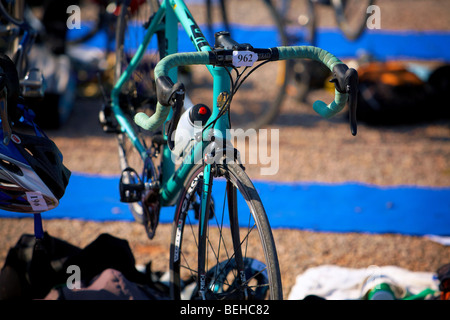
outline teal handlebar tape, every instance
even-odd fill
[[[288,60],[304,58],[315,60],[323,63],[332,72],[335,65],[343,63],[340,60],[327,51],[317,47],[311,46],[288,46],[284,47],[278,47],[280,60]],[[339,92],[340,91],[335,90],[335,100],[329,104],[319,100],[313,104],[313,108],[318,114],[327,119],[332,117],[338,113],[344,108],[348,98],[348,94]]]
[[[171,69],[175,67],[187,65],[205,65],[210,63],[210,54],[207,52],[190,52],[188,53],[180,53],[168,55],[159,62],[155,68],[154,73],[156,79],[162,76],[168,76]],[[155,113],[150,117],[141,112],[135,115],[134,120],[136,124],[146,130],[152,131],[164,124],[170,112],[170,107],[163,106],[158,101]]]
[[[338,64],[343,64],[340,60],[327,51],[317,47],[311,46],[287,46],[283,47],[278,47],[279,60],[289,60],[306,58],[322,62],[332,73],[334,67]],[[168,55],[159,62],[155,68],[154,73],[156,79],[162,76],[168,76],[170,70],[175,67],[187,65],[207,65],[211,63],[211,52],[189,52],[187,53],[179,53]],[[170,112],[170,108],[161,105],[158,101],[155,114],[150,117],[143,113],[137,113],[134,118],[135,123],[146,130],[154,130],[161,126],[166,120]],[[320,115],[325,118],[330,118],[337,114],[344,108],[348,98],[348,94],[335,90],[335,100],[329,104],[319,100],[313,103],[313,109]]]
[[[146,113],[140,112],[134,116],[134,120],[137,125],[146,130],[152,131],[158,128],[163,125],[168,116],[170,112],[170,107],[163,106],[158,101],[155,113],[150,117],[145,114]]]
[[[168,76],[171,69],[175,67],[189,65],[206,65],[210,63],[210,52],[188,52],[186,53],[178,53],[169,55],[164,58],[159,62],[155,68],[154,73],[156,79],[162,76]]]

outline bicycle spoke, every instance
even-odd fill
[[[223,243],[223,247],[225,251],[227,258],[228,261],[231,261],[235,253],[235,251],[233,251],[233,255],[231,258],[229,255],[225,241],[224,237],[222,235],[223,227],[223,223],[225,215],[225,205],[227,202],[227,193],[225,193],[224,196],[223,206],[220,225],[217,219],[217,215],[215,215],[216,224],[217,224],[219,232],[218,247],[217,254],[215,254],[216,258],[216,269],[215,267],[216,272],[221,270],[218,270],[218,266],[220,261],[219,259],[221,246]],[[217,279],[220,274],[216,273],[214,279]],[[211,248],[214,253],[214,249],[212,245],[211,244]]]

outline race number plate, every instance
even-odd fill
[[[258,58],[257,54],[253,52],[249,51],[233,51],[233,57],[232,64],[236,67],[243,67],[241,66],[249,67],[253,66],[254,62],[256,62]]]

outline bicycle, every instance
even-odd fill
[[[10,70],[7,62],[2,62],[2,68],[6,68],[8,77],[18,78],[18,86],[14,88],[10,88],[10,94],[14,93],[10,104],[15,105],[19,100],[19,95],[23,99],[25,104],[28,105],[43,98],[44,94],[44,78],[42,72],[37,68],[29,68],[28,55],[37,38],[37,33],[24,17],[25,4],[23,0],[16,0],[4,4],[0,0],[0,19],[1,23],[0,30],[0,37],[2,40],[1,47],[2,53],[7,55],[12,61],[15,67],[16,74]],[[8,114],[11,121],[18,121],[22,114],[14,107]],[[16,83],[15,80],[9,83]]]
[[[74,69],[77,74],[77,82],[78,92],[83,96],[89,98],[99,96],[100,92],[99,83],[108,83],[108,87],[112,87],[113,78],[114,60],[115,55],[114,51],[115,32],[118,13],[118,1],[114,0],[86,0],[80,2],[81,12],[89,12],[89,15],[83,23],[84,28],[80,30],[72,29],[66,37],[66,50],[74,65]],[[84,53],[88,45],[94,45],[99,50],[92,50],[93,54],[86,56]]]
[[[32,262],[38,264],[44,261],[41,257],[46,257],[45,242],[45,235],[42,223],[42,213],[57,207],[64,194],[70,178],[71,172],[64,166],[61,152],[55,144],[34,121],[35,115],[28,107],[28,103],[34,99],[39,99],[43,97],[42,75],[38,69],[28,69],[27,60],[27,55],[33,44],[36,33],[23,17],[23,1],[18,0],[9,2],[6,7],[0,2],[1,37],[8,40],[9,45],[1,48],[6,51],[0,53],[0,120],[1,124],[0,137],[0,209],[9,211],[33,214],[34,220],[34,229],[35,243],[32,253]],[[46,275],[34,273],[28,279],[30,283],[36,286],[40,298],[44,297],[46,285],[44,280]]]
[[[92,1],[86,1],[90,4],[94,6],[94,10],[98,12],[92,17],[91,25],[87,32],[77,35],[67,39],[67,45],[76,45],[84,43],[94,38],[98,33],[104,32],[106,37],[106,45],[105,50],[108,54],[110,44],[114,35],[114,31],[110,29],[114,29],[115,20],[116,12],[115,14],[116,4],[116,0],[94,0]]]
[[[43,196],[39,199],[46,209],[41,211],[53,209],[59,204],[58,200],[62,197],[70,175],[62,164],[62,156],[54,144],[34,121],[36,115],[28,105],[43,98],[44,94],[43,76],[39,69],[28,67],[28,55],[36,39],[37,32],[24,17],[25,3],[21,0],[16,0],[4,3],[0,0],[0,19],[1,23],[0,36],[4,41],[0,58],[0,120],[2,129],[0,133],[2,137],[0,144],[1,154],[7,156],[0,161],[1,172],[11,172],[4,181],[11,179],[15,181],[9,186],[3,183],[1,187],[16,195],[13,200],[2,197],[2,206],[9,206],[11,211],[34,213],[37,233],[43,235],[41,223],[40,211],[36,209],[39,205],[33,206],[26,197],[21,197],[20,194],[35,187]],[[55,177],[59,173],[52,173],[50,168],[60,167],[64,170],[63,176]],[[20,186],[19,190],[14,190],[13,186],[16,182]],[[24,164],[29,166],[24,169],[20,169]],[[14,178],[16,174],[21,178]]]
[[[72,107],[71,101],[73,96],[75,82],[70,71],[71,66],[69,59],[63,56],[60,58],[52,54],[47,46],[49,44],[39,45],[38,38],[47,40],[45,32],[29,6],[22,0],[13,0],[2,3],[0,10],[2,28],[0,32],[1,36],[5,41],[2,45],[2,51],[12,58],[17,69],[20,80],[20,84],[27,106],[35,112],[36,116],[35,121],[42,127],[56,128],[69,117]],[[47,76],[44,82],[44,72]]]
[[[144,225],[150,240],[155,234],[161,206],[175,206],[170,249],[170,290],[172,299],[283,299],[280,270],[275,243],[264,207],[240,159],[239,152],[230,142],[230,104],[241,85],[258,67],[284,59],[309,58],[322,61],[335,73],[336,97],[329,105],[317,100],[313,108],[326,119],[341,111],[348,101],[353,115],[350,122],[352,134],[356,134],[356,107],[357,73],[328,52],[315,47],[275,47],[271,49],[257,49],[248,44],[240,44],[233,40],[227,32],[216,33],[215,48],[210,46],[183,0],[165,0],[160,4],[156,1],[149,1],[155,11],[145,22],[146,28],[143,40],[124,70],[122,68],[124,42],[118,44],[118,77],[107,103],[100,113],[103,126],[110,132],[117,133],[122,174],[119,184],[121,200],[130,203],[130,208],[136,220]],[[176,67],[188,65],[204,66],[213,76],[212,113],[201,129],[192,135],[187,148],[182,151],[178,168],[171,154],[177,143],[172,139],[183,111],[186,89],[182,83],[177,81]],[[130,88],[134,73],[142,62],[149,68],[148,60],[144,58],[153,35],[160,40],[155,42],[162,58],[154,67],[154,96],[150,98],[148,90],[143,96],[137,95],[138,87],[134,85],[129,98],[124,88]],[[198,52],[177,53],[175,31],[179,22],[196,48]],[[137,156],[139,166],[130,164],[133,153]],[[249,59],[262,62],[251,69]],[[248,65],[240,72],[241,64]],[[125,33],[119,29],[119,38]],[[125,26],[122,18],[118,24]]]

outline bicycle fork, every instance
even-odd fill
[[[208,221],[211,199],[211,193],[213,176],[212,172],[212,164],[204,163],[203,184],[202,188],[201,197],[201,209],[199,219],[199,238],[198,261],[199,282],[198,285],[200,297],[204,300],[206,300],[206,293],[207,289],[206,285],[206,261],[207,257],[206,253],[207,245],[207,235]]]
[[[230,182],[232,181],[227,180],[226,191],[228,199],[228,205],[230,224],[230,230],[233,244],[234,258],[239,275],[238,280],[239,288],[248,282],[245,275],[245,268],[241,249],[241,245],[239,223],[238,219],[237,196],[236,187]],[[244,292],[244,299],[248,301],[248,292],[246,289]]]
[[[199,220],[199,238],[198,261],[198,273],[199,271],[198,285],[200,298],[204,300],[207,299],[207,295],[208,289],[214,291],[215,284],[209,280],[206,276],[207,272],[207,250],[208,242],[207,238],[208,230],[208,221],[210,220],[211,198],[213,179],[214,175],[217,175],[217,167],[213,164],[204,161],[203,185],[201,195],[201,210]],[[239,289],[248,282],[245,275],[245,267],[241,247],[240,232],[239,228],[237,202],[237,195],[236,188],[231,181],[227,180],[226,187],[226,196],[228,200],[228,211],[230,222],[230,229],[233,245],[234,256],[230,261],[234,261],[238,276],[237,280]],[[249,298],[247,289],[242,292],[236,292],[236,295],[241,299],[247,300]],[[221,261],[217,261],[216,269],[214,272],[214,279],[219,277],[222,270],[218,268],[221,266]],[[227,265],[221,269],[227,270],[228,264],[233,262],[228,261]],[[241,294],[245,295],[242,298]],[[218,251],[216,254],[219,255]]]

